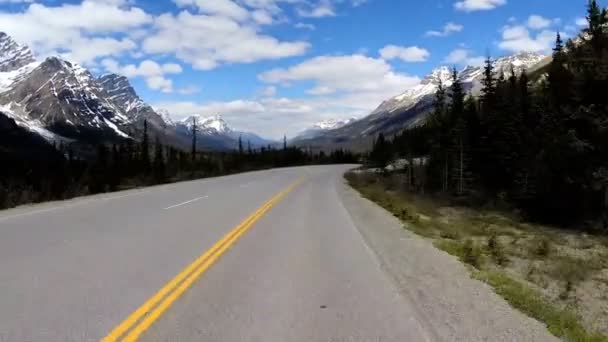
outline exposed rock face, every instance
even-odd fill
[[[27,46],[16,43],[11,37],[0,31],[0,72],[8,72],[16,70],[36,61],[31,51]]]

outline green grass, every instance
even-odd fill
[[[588,278],[595,272],[608,266],[608,253],[599,253],[586,261],[557,254],[557,248],[567,242],[564,237],[550,230],[525,223],[511,217],[483,211],[467,211],[446,221],[438,209],[441,205],[428,198],[395,190],[393,185],[387,188],[382,182],[398,183],[393,179],[387,180],[376,175],[347,175],[346,177],[352,187],[356,189],[365,197],[375,202],[404,222],[404,227],[417,234],[431,239],[436,247],[454,256],[471,267],[474,277],[491,285],[499,295],[506,299],[513,307],[546,324],[550,332],[566,341],[578,342],[588,341],[593,342],[597,341],[608,342],[608,337],[598,333],[589,333],[581,324],[576,314],[568,309],[562,309],[575,286]],[[545,288],[552,281],[563,285],[563,290],[557,299],[562,300],[561,305],[555,304],[545,297],[537,290],[508,276],[505,267],[510,264],[510,256],[517,256],[525,260],[536,261],[544,265],[541,269],[531,264],[528,274],[522,274],[522,278]],[[608,247],[608,239],[598,239],[599,245],[604,244]],[[425,215],[427,219],[421,219],[420,214]]]
[[[585,329],[579,322],[575,314],[565,309],[561,309],[552,304],[542,296],[542,294],[512,279],[503,273],[491,271],[478,271],[474,273],[474,277],[491,285],[499,295],[506,299],[511,305],[531,317],[545,323],[549,331],[556,336],[568,341],[575,342],[604,342],[608,341],[608,337],[600,334],[588,333]]]

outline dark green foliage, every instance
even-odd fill
[[[378,137],[374,143],[372,150],[370,154],[370,160],[374,166],[378,167],[383,168],[389,163],[392,158],[392,154],[391,147],[389,143],[385,138],[384,134],[380,133]]]
[[[62,143],[53,145],[34,135],[20,128],[10,119],[0,113],[0,165],[11,165],[0,169],[0,209],[27,203],[66,199],[71,197],[176,181],[270,168],[313,164],[348,163],[358,163],[358,157],[348,151],[340,150],[314,155],[295,147],[287,147],[281,150],[270,147],[254,151],[248,143],[248,154],[240,152],[229,153],[199,152],[195,150],[189,153],[161,143],[160,137],[155,137],[153,149],[150,148],[147,124],[145,122],[141,143],[136,143],[130,139],[126,140],[121,144],[93,146],[89,148],[93,151],[75,156],[72,146]],[[78,146],[78,150],[86,150],[85,146]],[[82,155],[91,156],[83,159]]]
[[[513,70],[505,73],[496,72],[490,56],[485,63],[480,98],[467,97],[457,77],[453,77],[452,86],[446,90],[441,83],[435,98],[434,108],[424,126],[405,130],[389,141],[379,136],[370,158],[376,166],[384,166],[391,158],[424,159],[423,171],[426,177],[414,179],[409,187],[427,192],[436,192],[494,206],[517,207],[529,219],[564,225],[603,218],[604,226],[608,230],[608,95],[608,13],[600,8],[595,1],[590,1],[588,9],[588,28],[576,43],[570,40],[565,43],[557,33],[552,63],[545,69],[545,74],[536,71],[531,81],[525,71],[517,76]]]

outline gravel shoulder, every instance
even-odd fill
[[[497,295],[489,285],[471,278],[470,273],[466,266],[452,256],[434,247],[431,242],[403,228],[403,223],[386,211],[372,202],[366,199],[344,182],[337,185],[337,191],[344,205],[367,244],[377,257],[383,269],[394,282],[403,295],[410,299],[417,309],[427,328],[438,341],[560,341],[550,334],[544,325],[511,307],[506,301]]]

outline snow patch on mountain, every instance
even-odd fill
[[[25,45],[18,44],[9,36],[6,33],[0,32],[0,72],[8,72],[17,70],[36,61],[35,60],[34,56],[29,48]]]
[[[394,97],[383,102],[371,115],[389,115],[395,112],[400,112],[417,104],[424,99],[427,99],[436,93],[441,82],[446,89],[452,85],[452,69],[446,66],[442,66],[433,70],[417,85]],[[505,77],[509,77],[513,71],[517,74],[529,69],[543,60],[546,56],[534,53],[520,53],[515,55],[503,57],[498,59],[494,62],[496,75],[503,74]],[[480,89],[481,81],[483,77],[483,67],[475,66],[467,66],[458,73],[458,77],[463,83],[467,89],[474,93]]]
[[[179,121],[178,125],[184,126],[191,130],[195,121],[196,123],[198,132],[202,134],[217,135],[226,135],[232,132],[231,128],[223,118],[219,115],[212,116],[208,117],[203,117],[200,115],[193,115]]]
[[[357,120],[356,118],[351,118],[342,120],[336,119],[329,119],[325,120],[315,123],[312,127],[312,129],[326,130],[330,130],[339,128],[344,126]]]
[[[44,127],[43,123],[39,120],[35,120],[31,119],[23,112],[23,108],[19,104],[13,103],[5,105],[0,105],[0,114],[3,114],[14,120],[17,125],[39,135],[49,142],[51,143],[59,141],[69,141],[69,139],[64,138],[50,131]]]

